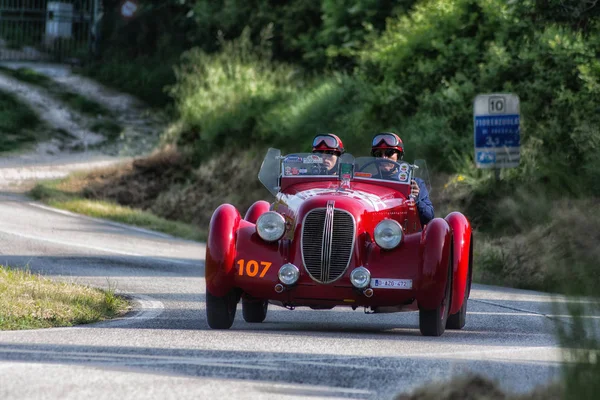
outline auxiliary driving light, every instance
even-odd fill
[[[283,284],[288,285],[293,285],[298,281],[300,273],[299,269],[295,265],[290,263],[285,263],[279,270],[278,275],[279,279]]]
[[[371,275],[369,270],[363,267],[358,267],[351,272],[350,276],[350,280],[353,285],[357,288],[362,289],[369,285],[371,279]]]
[[[385,219],[379,223],[376,227],[374,231],[374,235],[375,241],[380,247],[387,250],[392,249],[399,245],[402,239],[403,235],[402,228],[400,224],[396,221],[391,219]]]
[[[264,240],[268,242],[273,242],[278,240],[284,235],[285,231],[285,221],[284,217],[280,214],[276,212],[272,211],[268,211],[263,214],[257,219],[256,226],[256,230],[259,236]]]

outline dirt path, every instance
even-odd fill
[[[68,137],[57,137],[37,145],[34,151],[0,157],[0,190],[21,191],[30,188],[37,179],[53,179],[63,177],[74,171],[103,167],[151,152],[157,143],[160,135],[167,124],[160,114],[150,112],[142,103],[131,96],[111,90],[89,79],[72,74],[69,68],[64,66],[24,63],[2,64],[11,68],[27,67],[50,77],[69,91],[83,95],[101,104],[114,113],[116,122],[123,127],[124,131],[116,141],[104,144],[104,137],[87,129],[93,120],[70,109],[50,95],[46,89],[22,82],[0,73],[0,90],[13,93],[23,102],[29,105],[51,129],[68,132]]]

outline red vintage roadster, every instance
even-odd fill
[[[367,313],[419,311],[419,329],[424,336],[439,336],[447,329],[462,329],[465,323],[472,271],[473,247],[471,227],[466,217],[458,212],[452,212],[444,218],[435,218],[422,227],[414,200],[410,196],[410,180],[419,174],[417,166],[401,161],[394,166],[400,172],[392,179],[383,179],[382,164],[394,161],[369,157],[355,158],[347,153],[341,157],[334,175],[324,168],[322,158],[315,154],[300,153],[282,156],[279,150],[269,149],[259,173],[259,179],[276,198],[274,202],[257,201],[248,210],[243,218],[234,206],[224,203],[214,211],[210,224],[206,255],[206,310],[209,327],[216,329],[227,329],[232,326],[238,302],[241,298],[244,321],[258,324],[266,318],[268,305],[273,304],[291,309],[302,306],[318,309],[330,309],[336,306],[362,307]]]

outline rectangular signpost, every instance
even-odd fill
[[[520,162],[520,112],[518,96],[511,94],[484,94],[476,96],[474,103],[474,136],[475,160],[477,168],[496,168],[494,169],[517,167]]]

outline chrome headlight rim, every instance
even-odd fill
[[[350,280],[353,286],[359,289],[364,289],[368,287],[370,283],[371,279],[371,275],[370,271],[366,268],[362,266],[356,268],[351,272],[350,276]],[[366,277],[366,279],[362,280],[358,282],[357,283],[356,274],[360,274],[358,273],[364,273]]]
[[[279,281],[286,286],[290,286],[295,284],[298,282],[300,275],[300,271],[298,267],[290,263],[286,263],[279,268],[278,275]],[[291,279],[287,279],[285,275],[283,275],[290,271],[293,275]]]
[[[267,211],[260,216],[257,220],[256,225],[256,231],[259,236],[262,239],[267,242],[273,242],[277,241],[282,238],[285,233],[285,221],[284,217],[280,214],[274,211]],[[275,230],[271,232],[268,231],[268,225],[266,224],[271,224],[270,228]]]
[[[396,221],[392,219],[385,219],[380,221],[375,228],[374,233],[375,242],[376,242],[378,246],[386,250],[390,250],[396,248],[402,242],[403,236],[403,230],[401,225]],[[391,229],[395,237],[392,241],[383,239],[382,234],[385,229]]]

